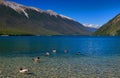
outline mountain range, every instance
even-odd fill
[[[83,24],[88,30],[94,33],[97,29],[99,29],[100,26],[99,25],[89,24]]]
[[[93,35],[102,36],[120,36],[120,14],[119,14],[105,24],[96,31]]]
[[[6,1],[2,1],[1,3],[0,1],[0,35],[91,35],[92,33],[88,28],[76,21],[71,18],[57,13],[51,10],[43,10],[36,8],[15,3],[15,2]]]

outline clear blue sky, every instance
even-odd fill
[[[12,1],[22,4],[29,6],[33,6],[41,9],[44,10],[50,9],[60,14],[62,14],[70,17],[78,21],[83,24],[87,23],[90,24],[95,24],[102,25],[118,14],[120,13],[120,0],[9,0]]]

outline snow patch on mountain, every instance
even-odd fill
[[[26,17],[29,18],[29,16],[27,12],[25,11],[26,7],[20,4],[18,4],[14,2],[7,1],[3,1],[2,4],[4,4],[4,5],[9,7],[13,9],[18,12],[23,12]]]
[[[28,8],[36,11],[42,13],[44,11],[37,8],[33,7],[32,7],[28,7]]]
[[[29,16],[27,12],[26,13],[24,9],[22,12],[24,13],[27,18],[29,18]]]
[[[62,15],[62,14],[59,15],[63,18],[65,18],[70,20],[74,20],[73,19],[67,16]]]
[[[43,12],[50,14],[50,16],[56,16],[56,18],[58,14],[55,12],[51,10],[47,10]]]

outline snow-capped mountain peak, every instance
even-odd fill
[[[83,24],[85,27],[94,28],[98,29],[100,26],[101,25],[93,24]]]
[[[92,24],[83,24],[84,28],[85,26],[89,31],[94,32],[98,29],[99,29],[100,25]]]

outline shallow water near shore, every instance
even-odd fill
[[[0,37],[0,78],[120,78],[120,55],[120,37],[72,37],[23,37],[19,36],[21,37]],[[19,73],[19,69],[20,67],[26,68],[30,69],[28,74],[23,74]],[[40,57],[40,62],[36,63],[31,60],[36,57]],[[45,56],[46,51],[50,53],[50,56]],[[57,53],[52,53],[52,49],[56,49]],[[68,53],[64,53],[64,49],[68,51]],[[77,52],[80,52],[80,55],[76,55]]]

